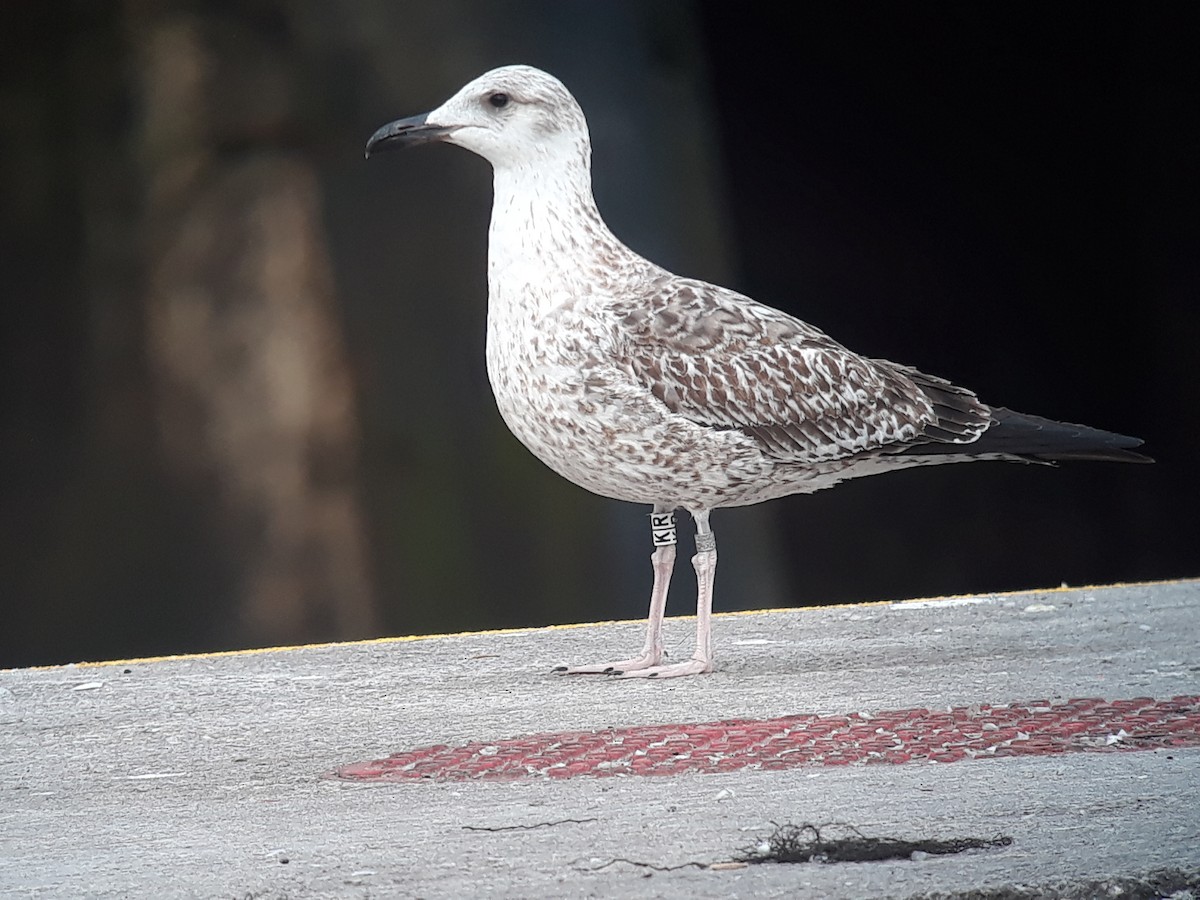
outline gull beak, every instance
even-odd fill
[[[456,126],[442,126],[427,122],[428,113],[397,120],[381,127],[368,140],[365,150],[365,158],[382,151],[399,149],[420,144],[439,141],[454,130]]]

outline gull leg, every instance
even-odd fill
[[[667,665],[655,665],[638,669],[627,669],[615,674],[625,678],[666,678],[708,673],[713,671],[712,634],[711,622],[714,579],[717,559],[715,538],[708,524],[709,510],[693,512],[696,524],[696,539],[697,551],[691,560],[697,576],[697,619],[696,648],[691,658],[683,662]]]
[[[659,666],[664,658],[662,626],[668,590],[676,557],[675,532],[672,512],[656,507],[652,515],[652,525],[656,548],[651,558],[654,574],[654,579],[647,621],[646,637],[643,649],[639,656],[614,662],[573,667],[558,667],[552,671],[562,674],[599,674],[614,675]]]

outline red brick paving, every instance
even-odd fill
[[[912,709],[839,715],[798,715],[766,720],[730,720],[706,723],[632,727],[590,731],[554,732],[458,746],[436,745],[397,753],[384,759],[347,765],[332,774],[352,781],[470,781],[727,772],[746,768],[767,771],[803,766],[835,766],[961,760],[1087,752],[1107,752],[1200,746],[1200,696],[1181,696],[1166,700],[1147,698],[1108,701],[1099,699],[1046,700],[952,708],[948,710]]]

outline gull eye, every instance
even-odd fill
[[[500,109],[505,107],[509,102],[509,97],[506,93],[500,92],[494,92],[487,97],[488,102],[493,108]]]

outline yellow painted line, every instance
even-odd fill
[[[641,624],[643,619],[631,620],[611,620],[432,634],[397,636],[370,639],[179,654],[101,661],[85,661],[69,664],[28,667],[30,671],[47,671],[65,668],[90,668],[138,665],[161,662],[217,659],[227,657],[249,656],[302,650],[383,645],[452,638],[512,635],[537,631],[559,631],[622,624]],[[794,614],[798,612],[929,603],[977,597],[987,600],[1026,594],[1048,594],[1080,591],[1182,584],[1200,580],[1185,578],[1143,582],[1069,586],[1002,591],[900,600],[879,600],[811,606],[744,610],[716,613],[716,617],[739,617],[775,614]],[[695,616],[678,616],[671,619],[686,620]],[[14,670],[0,668],[0,672]]]

